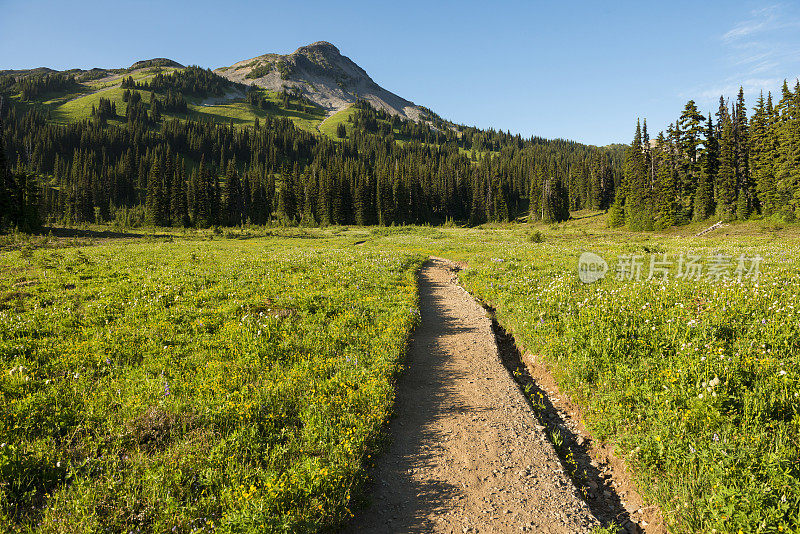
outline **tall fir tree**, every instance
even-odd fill
[[[12,195],[4,144],[3,139],[3,121],[2,117],[3,107],[3,100],[0,96],[0,230],[6,224],[10,223],[11,207],[10,199]]]
[[[174,168],[172,177],[170,199],[171,203],[170,208],[172,225],[177,226],[187,227],[189,223],[187,204],[187,186],[184,174],[185,165],[182,159],[179,159]]]
[[[152,226],[164,226],[162,203],[163,205],[163,189],[162,191],[163,179],[161,165],[158,157],[155,157],[150,170],[148,180],[146,210],[148,224]]]
[[[675,167],[675,149],[669,142],[662,132],[658,135],[654,156],[654,164],[656,176],[656,192],[654,226],[659,229],[664,229],[676,225],[678,213],[678,194]]]
[[[757,101],[751,123],[750,164],[752,178],[755,184],[758,203],[757,207],[763,215],[770,216],[777,211],[777,194],[775,188],[774,165],[774,155],[772,151],[772,116],[771,103],[768,110],[762,91]]]
[[[733,128],[734,126],[735,152],[737,187],[737,197],[736,216],[740,219],[746,219],[753,210],[755,202],[755,189],[752,183],[750,175],[749,154],[750,136],[743,89],[740,87],[735,108]]]
[[[784,217],[790,220],[800,217],[800,85],[795,85],[795,93],[788,88],[788,84],[784,80],[781,99],[776,107],[777,115],[774,127],[777,141],[776,176],[776,187]]]
[[[729,114],[725,113],[722,118],[722,127],[720,141],[719,169],[714,187],[716,208],[717,215],[725,219],[734,218],[736,206],[737,179],[736,174],[736,150],[733,125]]]
[[[240,226],[243,222],[243,197],[241,184],[238,172],[236,166],[235,158],[228,161],[225,182],[225,212],[226,223],[231,226]]]
[[[641,124],[638,120],[633,141],[627,151],[624,169],[624,175],[627,189],[624,208],[625,220],[628,227],[632,229],[641,230],[652,229],[653,225],[650,202],[651,192],[651,186],[648,175],[646,155],[644,150]]]
[[[716,179],[718,170],[719,150],[719,144],[716,135],[716,131],[711,114],[708,115],[706,128],[699,180],[694,203],[694,211],[693,215],[695,220],[703,220],[714,214],[714,183]]]

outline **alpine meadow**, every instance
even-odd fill
[[[736,1],[721,15],[699,5],[697,29],[670,6],[609,7],[497,6],[498,14],[470,0],[461,12],[413,3],[414,16],[381,6],[333,6],[325,2],[254,6],[195,6],[211,18],[166,4],[148,27],[134,2],[106,6],[110,27],[99,23],[97,6],[11,1],[0,12],[0,152],[0,533],[437,533],[516,532],[620,534],[800,533],[800,84],[795,56],[800,15],[790,3],[753,7]],[[379,85],[360,64],[433,106],[420,105]],[[292,49],[310,33],[338,39],[312,42],[289,53],[246,53],[255,46]],[[61,46],[23,45],[40,23]],[[526,129],[608,141],[592,144],[548,134],[515,133]],[[155,47],[173,58],[129,59]],[[474,115],[484,127],[442,117]],[[476,46],[464,31],[497,40]],[[550,20],[533,36],[522,24]],[[705,47],[702,59],[687,53],[688,43]],[[633,51],[646,32],[653,43]]]

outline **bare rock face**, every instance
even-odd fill
[[[233,81],[247,85],[254,84],[272,91],[297,91],[332,114],[347,107],[359,98],[369,101],[375,108],[384,110],[388,113],[417,121],[424,117],[425,113],[421,108],[376,84],[364,70],[347,57],[342,55],[336,46],[326,41],[320,41],[299,48],[289,55],[267,54],[238,62],[231,66],[217,69],[216,73]]]

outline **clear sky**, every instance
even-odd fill
[[[694,99],[702,111],[715,110],[721,93],[733,99],[740,84],[744,85],[749,109],[761,89],[777,91],[784,77],[793,82],[800,74],[800,2],[766,3],[736,1],[605,2],[397,1],[249,1],[94,1],[0,0],[0,69],[46,66],[53,68],[125,67],[142,58],[168,57],[182,63],[215,68],[269,52],[290,53],[299,46],[320,40],[330,41],[371,75],[378,84],[455,122],[553,138],[561,137],[598,145],[631,141],[637,117],[647,118],[652,135],[676,119],[687,100]]]

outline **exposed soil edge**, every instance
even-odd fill
[[[613,522],[620,527],[619,532],[655,534],[667,534],[660,510],[656,505],[648,505],[638,491],[633,477],[624,460],[615,454],[613,444],[596,442],[584,426],[581,408],[567,395],[561,392],[547,365],[540,361],[515,338],[512,332],[505,329],[496,318],[495,308],[470,294],[478,302],[483,306],[491,320],[496,342],[503,364],[522,390],[559,457],[563,466],[576,488],[595,516],[606,526]],[[436,258],[447,263],[455,273],[466,268],[466,263]],[[459,286],[468,293],[459,280]],[[554,435],[562,436],[559,441]]]

